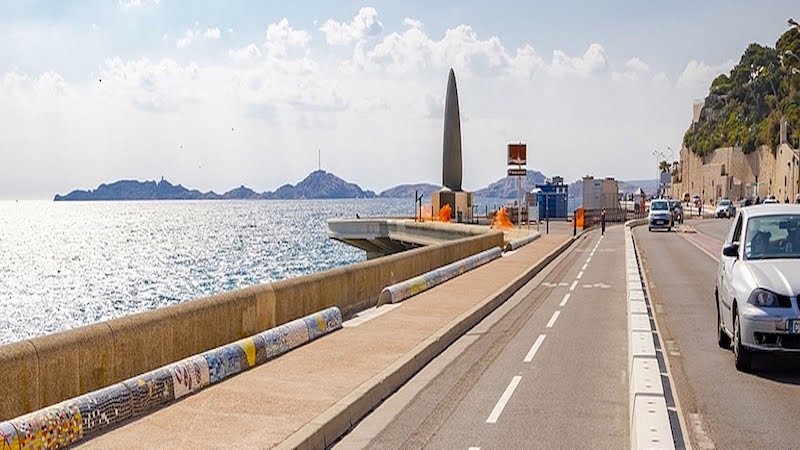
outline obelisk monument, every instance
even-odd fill
[[[456,80],[452,67],[449,72],[446,90],[444,117],[442,150],[443,154],[442,181],[443,189],[432,194],[432,203],[435,213],[446,204],[450,204],[451,212],[451,218],[460,221],[472,221],[473,193],[462,191],[462,159],[460,117]]]

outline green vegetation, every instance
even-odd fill
[[[747,48],[740,61],[728,75],[719,75],[712,83],[698,122],[685,133],[684,144],[698,155],[704,155],[719,147],[740,146],[745,153],[753,152],[759,145],[768,145],[774,149],[779,142],[780,117],[785,116],[788,122],[789,142],[796,147],[800,141],[800,28],[793,27],[782,35],[773,48],[753,43]]]

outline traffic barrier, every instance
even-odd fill
[[[332,307],[252,336],[179,361],[110,386],[30,413],[6,422],[0,422],[0,449],[20,450],[28,448],[42,448],[55,449],[67,447],[130,419],[140,417],[175,401],[277,357],[293,349],[342,327],[342,315],[338,308]]]
[[[523,238],[511,241],[504,246],[504,251],[508,252],[509,251],[515,250],[534,241],[542,235],[538,232],[534,232],[529,235]]]
[[[391,285],[383,289],[379,296],[377,306],[389,303],[397,303],[402,301],[482,265],[494,260],[502,255],[502,250],[496,247],[452,263],[440,268],[402,282]]]
[[[628,331],[628,347],[630,434],[632,449],[676,449],[669,417],[658,362],[654,339],[654,335],[644,291],[644,287],[639,269],[639,263],[631,231],[632,227],[646,224],[646,219],[627,221],[624,231],[625,237]]]

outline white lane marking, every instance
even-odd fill
[[[521,379],[521,376],[514,376],[487,419],[485,423],[496,423],[500,415],[513,394],[519,383]]]
[[[586,263],[588,264],[591,260],[592,259],[590,255],[589,259],[588,257]]]
[[[576,279],[580,279],[582,276],[584,272],[582,271],[580,271],[577,275]]]
[[[467,450],[481,450],[481,448],[479,447],[469,447],[469,449]]]
[[[588,263],[588,262],[583,265],[581,270],[584,271],[587,269]]]
[[[538,337],[525,357],[523,362],[529,363],[532,361],[536,353],[539,349],[546,337],[547,336],[542,334],[538,336]]]
[[[569,291],[574,291],[574,290],[577,285],[578,281],[576,280],[575,280],[570,287]]]
[[[560,307],[564,307],[569,299],[571,294],[569,293],[567,293],[562,300],[559,305]]]
[[[548,322],[546,326],[546,328],[552,328],[554,324],[558,318],[560,314],[560,311],[555,311],[554,313]]]

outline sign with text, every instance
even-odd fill
[[[508,168],[507,176],[526,176],[526,169],[514,168]]]
[[[517,144],[508,144],[508,165],[526,165],[526,144],[519,143]]]

